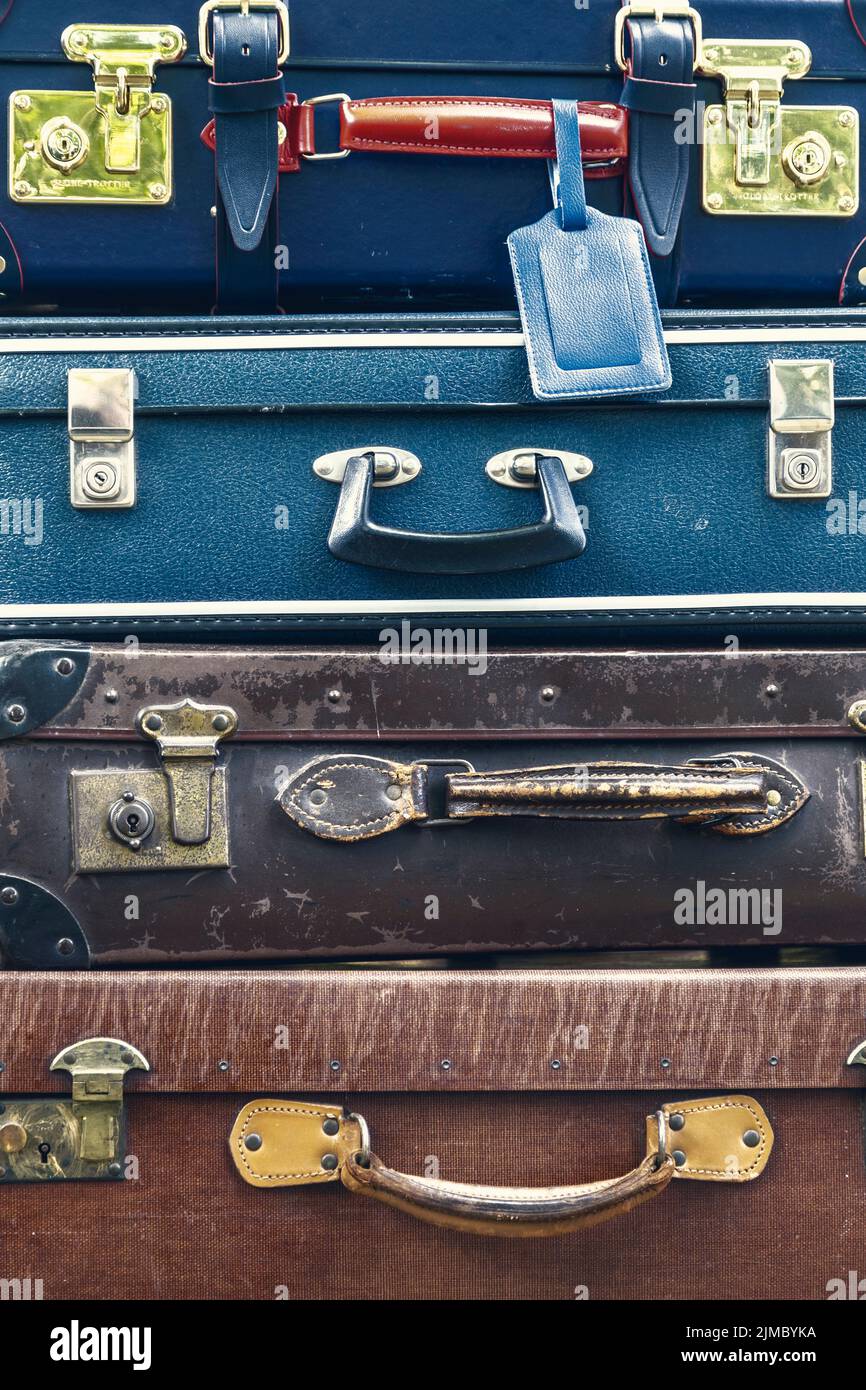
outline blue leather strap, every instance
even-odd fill
[[[279,70],[280,24],[278,12],[255,8],[245,15],[240,11],[214,9],[212,16],[213,77],[209,85],[209,104],[215,120],[217,203],[217,308],[219,312],[273,312],[277,306],[278,286],[276,251],[278,243],[278,108],[286,101],[283,80]]]
[[[630,111],[629,152],[629,185],[635,212],[642,225],[649,248],[656,256],[669,257],[675,245],[688,184],[695,115],[696,85],[694,81],[694,32],[689,18],[657,20],[653,17],[631,16],[625,26],[630,46],[629,70],[620,101]],[[680,123],[691,122],[691,130],[684,139]]]
[[[553,107],[557,159],[551,165],[551,180],[554,202],[560,213],[561,227],[566,231],[585,229],[587,222],[587,209],[582,162],[579,121],[569,103],[554,100]]]

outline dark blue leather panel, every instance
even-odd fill
[[[289,268],[281,272],[281,304],[289,311],[335,307],[507,307],[515,302],[505,242],[512,229],[538,220],[550,206],[542,162],[364,154],[332,164],[308,165],[280,180],[279,205]],[[611,56],[615,0],[596,0],[584,11],[569,0],[536,0],[530,23],[519,0],[443,0],[427,12],[377,0],[364,5],[293,0],[289,85],[303,98],[344,88],[356,97],[413,93],[617,99],[623,84]],[[177,187],[169,208],[27,207],[12,204],[0,186],[0,217],[20,252],[29,303],[77,308],[210,310],[214,301],[214,159],[198,138],[208,118],[207,70],[192,59],[158,69],[158,85],[173,101]],[[850,254],[866,234],[866,203],[853,219],[712,218],[701,210],[696,148],[684,208],[679,294],[685,301],[835,304]],[[841,0],[710,0],[700,7],[706,35],[804,39],[813,50],[813,77],[789,86],[789,102],[857,105],[866,129],[866,54]],[[88,88],[88,67],[59,60],[59,35],[68,20],[68,5],[55,0],[35,9],[16,0],[0,32],[0,148],[5,149],[6,95],[17,87]],[[153,0],[135,7],[135,18],[180,23],[195,49],[198,5],[185,0]],[[605,213],[623,210],[623,183],[616,179],[587,183],[589,201]],[[677,291],[670,265],[655,265],[662,303]],[[87,11],[92,19],[118,20],[117,3],[100,0]],[[719,83],[700,81],[698,101],[717,102]],[[330,148],[325,107],[319,112],[323,145]],[[830,76],[856,76],[843,90]],[[5,64],[2,58],[16,53],[29,60]],[[35,61],[34,54],[54,54],[55,62]]]
[[[38,544],[7,520],[0,535],[0,603],[269,602],[290,616],[296,602],[335,604],[334,622],[347,621],[347,603],[417,600],[432,612],[441,601],[570,598],[579,615],[581,597],[866,592],[866,537],[858,532],[866,394],[863,343],[807,337],[798,342],[672,344],[673,398],[580,409],[531,403],[521,348],[400,348],[222,352],[10,353],[0,360],[0,499],[42,499]],[[580,559],[514,574],[448,578],[362,569],[331,557],[326,546],[339,488],[312,475],[311,463],[321,453],[373,445],[397,445],[419,455],[424,471],[407,486],[375,491],[376,520],[399,528],[462,531],[523,526],[538,520],[538,495],[496,486],[483,472],[489,456],[517,446],[586,453],[596,465],[592,476],[574,487],[576,501],[587,508],[587,547]],[[136,426],[140,498],[134,511],[75,511],[68,501],[65,370],[83,361],[134,365],[141,384]],[[837,421],[833,435],[835,516],[843,509],[854,525],[833,529],[825,502],[780,502],[766,496],[767,359],[832,356],[836,362]],[[864,327],[863,314],[826,315],[824,323]],[[652,604],[643,615],[625,612],[623,619],[658,620]],[[554,614],[531,614],[537,625]]]

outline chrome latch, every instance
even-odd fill
[[[554,449],[522,447],[505,451],[492,457],[485,466],[487,476],[501,485],[516,488],[538,488],[537,461],[540,457],[555,457],[560,460],[569,483],[575,483],[589,476],[593,470],[593,462],[581,454]]]
[[[218,744],[237,730],[237,715],[230,707],[205,705],[186,699],[172,705],[144,707],[137,716],[138,731],[157,745],[161,770],[71,772],[72,826],[75,871],[79,873],[179,869],[224,868],[230,866],[226,768],[217,765]]]
[[[102,368],[98,369],[73,369],[68,372],[68,431],[70,443],[70,501],[75,508],[120,509],[134,507],[136,499],[136,474],[134,428],[135,372],[127,369]]]
[[[180,60],[187,48],[184,33],[173,25],[77,24],[66,27],[60,40],[67,59],[92,65],[94,91],[16,90],[10,97],[10,196],[17,202],[113,202],[166,204],[172,196],[171,105],[168,96],[152,93],[156,64]]]
[[[833,362],[829,360],[771,360],[769,365],[770,425],[768,436],[768,492],[773,498],[808,500],[829,497],[832,489],[832,433],[834,418]]]
[[[726,104],[705,106],[703,132],[703,207],[711,214],[809,215],[850,217],[857,211],[859,200],[859,114],[850,106],[788,106],[782,104],[784,82],[803,78],[811,68],[812,55],[805,43],[782,40],[704,40],[696,58],[697,72],[722,79]]]
[[[66,1070],[72,1075],[72,1098],[21,1099],[4,1097],[0,1126],[0,1182],[22,1182],[78,1179],[122,1179],[125,1148],[124,1077],[134,1067],[148,1072],[150,1066],[140,1050],[114,1038],[89,1038],[62,1050],[51,1063],[50,1071]]]

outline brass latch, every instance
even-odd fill
[[[834,365],[832,360],[770,360],[769,365],[770,425],[768,435],[768,491],[772,498],[810,500],[829,497],[832,489],[832,431],[834,424]]]
[[[859,114],[851,106],[788,106],[782,102],[784,82],[803,78],[811,68],[812,54],[801,41],[702,40],[696,59],[697,72],[722,79],[726,104],[705,106],[703,130],[703,207],[711,214],[799,215],[852,217],[859,205]]]
[[[226,770],[216,762],[220,740],[230,737],[237,729],[237,716],[230,707],[202,705],[187,698],[173,705],[144,707],[136,718],[140,734],[156,743],[162,770],[74,772],[70,773],[74,867],[78,873],[181,869],[224,868],[230,864]]]
[[[131,508],[136,502],[136,478],[134,432],[135,373],[128,369],[100,368],[96,369],[71,369],[68,373],[68,431],[70,443],[70,501],[75,508]]]
[[[173,25],[76,24],[69,25],[60,38],[65,55],[72,61],[90,63],[94,73],[94,91],[17,90],[10,96],[10,196],[17,202],[122,202],[140,204],[166,204],[172,196],[171,104],[168,96],[153,93],[156,64],[180,60],[187,48],[184,33]]]
[[[90,1038],[63,1049],[51,1062],[50,1071],[68,1070],[72,1077],[72,1100],[57,1098],[30,1099],[4,1098],[0,1120],[0,1182],[21,1182],[78,1179],[122,1179],[125,1148],[124,1077],[131,1068],[150,1070],[143,1053],[123,1041],[110,1038]]]

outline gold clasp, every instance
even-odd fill
[[[167,203],[172,196],[171,109],[169,97],[152,92],[157,64],[178,61],[187,50],[184,33],[173,25],[89,25],[81,23],[68,26],[60,37],[63,50],[69,61],[90,63],[94,77],[94,91],[15,91],[10,97],[10,196],[17,202],[90,202]]]

